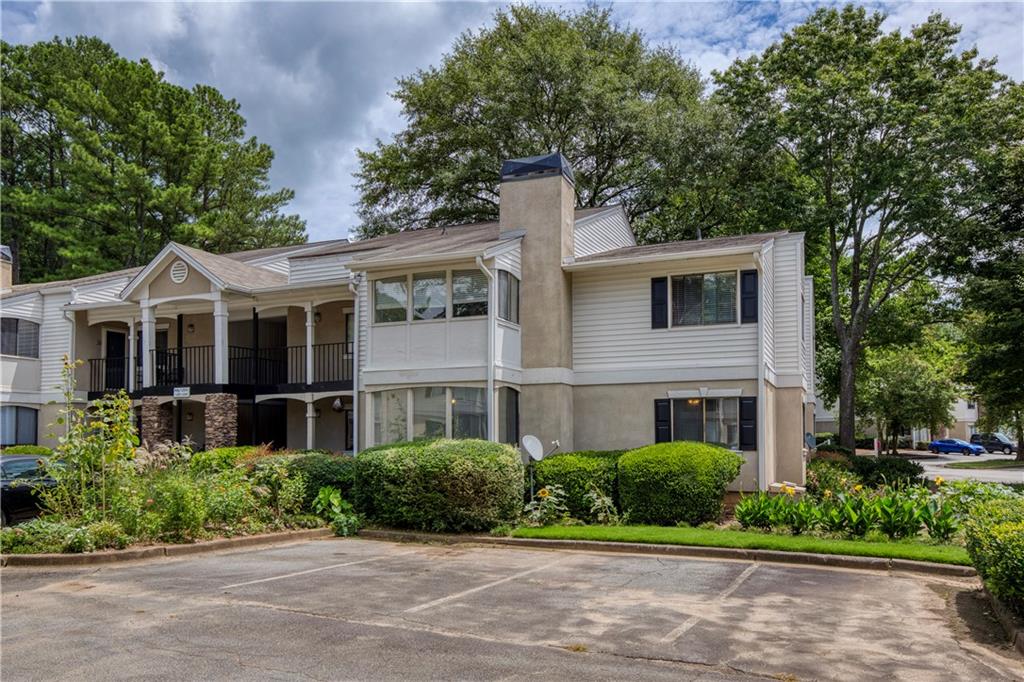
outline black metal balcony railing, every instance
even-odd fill
[[[306,346],[293,346],[255,349],[238,346],[228,346],[228,382],[234,384],[267,386],[293,384],[306,384]],[[215,384],[215,347],[210,345],[151,350],[154,386],[160,387]],[[353,367],[352,342],[314,344],[312,348],[312,379],[307,383],[347,382],[353,379]],[[90,392],[105,392],[128,388],[129,358],[101,358],[90,360]],[[135,388],[142,388],[142,368],[137,358]]]

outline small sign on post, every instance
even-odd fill
[[[173,387],[173,398],[187,398],[191,395],[189,386],[182,387]]]

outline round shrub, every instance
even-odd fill
[[[353,497],[357,510],[376,523],[390,526],[432,531],[460,531],[485,530],[517,519],[522,505],[523,467],[519,453],[510,446],[486,441],[468,440],[440,440],[423,443],[409,443],[361,453],[356,459]]]
[[[863,482],[867,487],[875,487],[887,485],[893,488],[905,488],[919,483],[924,471],[920,465],[910,460],[897,457],[873,457],[853,455],[848,458],[853,471]]]
[[[345,500],[350,500],[355,478],[355,459],[351,456],[337,455],[321,452],[312,452],[298,455],[288,461],[289,474],[302,474],[306,481],[306,489],[303,506],[304,509],[311,509],[313,501],[322,487],[333,487],[338,489]]]
[[[1006,601],[1024,616],[1024,498],[1012,499],[997,499],[974,506],[965,524],[965,544],[973,565],[993,593]]]
[[[627,452],[618,460],[619,476],[619,493],[624,513],[628,514],[631,522],[664,525],[683,523],[693,525],[716,520],[721,513],[725,488],[739,473],[743,458],[738,454],[720,447],[697,442],[677,441],[648,446]]]
[[[806,489],[809,495],[815,498],[823,497],[827,489],[832,494],[851,493],[855,485],[862,484],[861,478],[851,471],[851,466],[848,462],[821,458],[815,458],[808,462],[806,477]]]
[[[207,474],[229,470],[255,450],[255,446],[233,446],[212,449],[194,454],[189,461],[189,466],[191,471],[198,474]]]
[[[593,486],[609,497],[618,505],[617,461],[624,451],[580,451],[554,455],[534,464],[534,481],[537,489],[552,485],[560,486],[565,492],[564,502],[571,517],[579,519],[591,519],[593,515],[591,509],[592,503],[587,497]]]
[[[6,447],[2,449],[2,454],[11,455],[24,455],[47,456],[52,455],[52,449],[44,446],[32,445],[16,445]]]

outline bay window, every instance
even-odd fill
[[[497,274],[498,278],[498,317],[509,322],[519,324],[519,279],[509,272],[500,269]]]
[[[452,397],[452,438],[468,438],[487,439],[487,417],[485,393],[485,389],[479,388],[466,388],[460,387],[451,389]]]
[[[453,317],[487,316],[488,288],[488,278],[480,270],[452,271],[452,299]]]
[[[407,440],[407,421],[408,417],[407,404],[407,390],[401,389],[399,390],[378,392],[373,394],[374,424],[374,444],[384,444]]]
[[[412,438],[444,438],[446,431],[446,389],[442,387],[420,387],[412,390],[413,400],[413,415]]]
[[[470,387],[425,386],[374,392],[372,400],[373,445],[380,445],[401,441],[426,438],[469,438],[486,439],[488,435],[487,393],[484,387]],[[502,388],[497,393],[499,415],[499,436],[505,442],[518,442],[518,392],[509,388]]]
[[[421,320],[442,319],[446,318],[447,280],[446,273],[443,271],[431,273],[418,273],[413,275],[413,283],[412,288],[413,320]]]
[[[376,323],[397,322],[403,322],[407,320],[407,305],[408,297],[406,276],[374,280],[374,307]]]

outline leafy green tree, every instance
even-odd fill
[[[492,26],[462,35],[439,67],[427,68],[399,81],[394,97],[401,103],[408,125],[389,141],[379,141],[373,150],[359,152],[360,233],[364,238],[397,230],[496,219],[498,212],[499,164],[504,159],[560,151],[573,164],[579,207],[622,203],[639,230],[650,229],[652,239],[664,238],[665,226],[679,222],[691,229],[719,224],[727,178],[714,172],[736,162],[724,112],[709,108],[702,99],[703,85],[697,72],[672,50],[650,47],[639,32],[614,24],[609,11],[592,7],[572,14],[532,6],[516,6],[497,12]]]
[[[34,281],[82,276],[146,263],[169,239],[218,252],[299,243],[305,240],[305,224],[299,217],[280,212],[293,196],[292,190],[270,191],[268,175],[274,153],[268,146],[245,136],[245,122],[236,103],[209,86],[197,85],[191,91],[168,83],[146,60],[135,62],[122,58],[100,39],[83,37],[24,45],[0,44],[2,88],[0,185],[3,191],[2,224],[5,241],[11,244],[17,281]]]
[[[788,183],[801,194],[789,200],[808,235],[809,257],[827,272],[824,288],[838,355],[840,441],[848,447],[854,444],[856,372],[871,321],[891,299],[925,277],[932,252],[979,210],[982,196],[975,170],[994,149],[1005,142],[1009,101],[1000,95],[1006,81],[989,60],[979,59],[976,50],[954,51],[960,29],[936,14],[907,34],[882,32],[883,15],[850,6],[840,9],[821,9],[761,54],[736,63],[718,77],[716,97],[739,121],[743,145],[785,159],[799,179]]]

